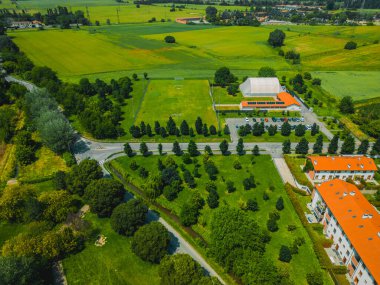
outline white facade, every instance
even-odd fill
[[[357,178],[362,178],[365,180],[373,180],[375,172],[373,171],[313,171],[311,177],[312,180],[319,181],[325,181],[330,180],[336,178],[340,179],[345,180],[348,178],[354,179]]]

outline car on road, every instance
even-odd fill
[[[304,122],[304,118],[302,116],[301,121],[302,122]]]
[[[249,118],[247,116],[245,119],[246,122],[249,122]]]
[[[238,129],[240,127],[237,125],[235,125],[236,129]]]

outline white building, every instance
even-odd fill
[[[333,240],[332,248],[340,258],[342,263],[348,268],[348,273],[354,284],[363,285],[377,285],[380,281],[380,215],[377,211],[360,192],[355,185],[346,182],[339,179],[335,179],[316,186],[313,192],[312,208],[316,217],[324,225],[323,230],[326,237]]]
[[[274,97],[281,92],[286,90],[281,86],[279,81],[277,77],[252,77],[249,78],[239,86],[240,90],[244,97],[251,97],[258,96],[269,97],[273,96]]]
[[[376,171],[377,171],[377,167],[373,159],[362,155],[352,155],[348,156],[308,156],[307,159],[311,162],[313,169],[308,172],[310,178],[315,181],[325,181],[337,178],[344,180],[348,178],[354,179],[357,178],[362,178],[365,180],[372,180]]]

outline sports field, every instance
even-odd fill
[[[212,104],[209,92],[208,82],[205,80],[152,80],[149,85],[143,101],[139,110],[135,123],[138,124],[142,121],[149,123],[153,126],[155,121],[166,123],[170,115],[179,125],[184,119],[192,126],[199,115],[208,126],[212,125],[218,126],[216,115],[212,108]]]
[[[357,71],[332,71],[328,72],[313,72],[313,75],[322,79],[323,84],[323,88],[330,93],[335,95],[339,97],[350,96],[355,100],[359,100],[368,99],[376,97],[380,97],[380,72],[376,71],[365,71],[361,72]]]

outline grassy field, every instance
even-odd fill
[[[277,199],[280,195],[284,198],[285,208],[281,213],[281,218],[279,222],[280,230],[272,235],[272,239],[267,248],[266,255],[277,265],[286,269],[289,273],[291,277],[296,284],[306,284],[305,275],[319,266],[310,241],[297,216],[284,190],[282,182],[269,156],[262,155],[254,158],[250,155],[240,156],[213,156],[212,159],[215,163],[219,171],[218,177],[215,182],[218,188],[218,193],[220,197],[220,205],[225,203],[234,207],[238,207],[246,202],[248,198],[256,198],[259,204],[260,211],[256,212],[249,212],[249,215],[256,219],[262,227],[265,227],[269,212],[273,211]],[[133,159],[138,165],[143,166],[152,173],[157,172],[157,162],[158,156],[152,156],[147,158],[141,157],[127,158],[129,157],[121,157],[111,162],[117,169],[122,169],[131,175],[131,181],[138,186],[144,185],[145,181],[134,172],[130,170],[129,165]],[[279,249],[282,244],[292,242],[290,241],[299,235],[306,239],[306,244],[300,248],[300,253],[294,257],[289,265],[283,264],[277,260]],[[159,197],[158,202],[178,214],[183,204],[188,201],[194,190],[186,187],[180,193],[177,199],[171,202],[167,201],[164,197]],[[208,241],[210,233],[209,225],[213,211],[206,205],[201,212],[199,223],[193,228]],[[203,167],[200,167],[201,178],[196,179],[197,189],[205,199],[207,197],[207,193],[205,189],[205,185],[209,180],[207,175],[204,171]],[[250,173],[254,174],[257,184],[257,188],[247,191],[243,190],[242,179],[249,176]],[[221,179],[233,181],[237,190],[233,193],[227,194],[225,184]],[[233,169],[233,162],[238,159],[244,168],[240,170]],[[297,226],[297,230],[292,233],[287,231],[287,225],[292,224]],[[263,201],[262,197],[264,192],[267,192],[270,197],[270,201]],[[179,165],[183,162],[180,157],[173,157]],[[325,275],[325,284],[331,284],[331,280]],[[192,171],[195,164],[190,164],[185,167]],[[270,190],[270,186],[274,186],[274,190]],[[198,158],[198,163],[201,163],[201,158]]]
[[[120,235],[114,232],[111,227],[108,218],[102,219],[97,218],[95,214],[86,214],[86,219],[91,222],[94,227],[99,230],[99,234],[103,234],[107,239],[106,244],[102,247],[98,247],[94,245],[96,238],[87,242],[84,250],[63,260],[64,271],[69,284],[123,284],[132,285],[136,284],[147,285],[151,285],[159,284],[158,266],[143,261],[134,254],[131,249],[131,239]]]
[[[19,172],[18,179],[24,181],[32,180],[37,179],[44,178],[50,176],[59,170],[66,171],[67,167],[64,160],[59,156],[55,154],[49,149],[43,146],[36,152],[36,156],[37,160],[30,165],[24,166],[19,168]]]
[[[380,97],[380,92],[379,94],[380,86],[380,72],[376,71],[373,72],[367,71],[360,72],[356,71],[333,71],[329,72],[313,72],[314,76],[322,79],[322,84],[324,89],[330,93],[341,98],[345,96],[351,96],[355,100],[359,100],[368,99],[376,97]],[[335,84],[339,81],[339,85]]]
[[[208,126],[213,125],[218,126],[216,115],[212,108],[212,103],[209,94],[209,86],[207,80],[152,80],[149,85],[136,119],[136,123],[140,123],[141,120],[154,126],[154,121],[158,121],[161,123],[166,123],[170,115],[175,120],[178,125],[185,119],[192,126],[199,115]]]

